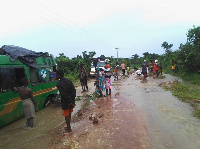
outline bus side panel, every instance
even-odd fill
[[[46,99],[48,98],[46,97],[53,97],[57,92],[57,90],[56,85],[58,81],[54,81],[47,83],[38,85],[32,86],[31,87],[33,91],[33,94],[34,98],[36,101],[38,105],[39,110],[40,109],[44,108],[44,104]]]
[[[18,92],[17,94],[12,91],[10,92],[1,94],[0,103],[0,127],[4,126],[21,118],[24,117],[24,112],[22,102]],[[46,98],[50,96],[53,97],[57,92],[57,90],[56,85],[57,81],[47,83],[29,87],[33,89],[33,93],[34,99],[36,100],[39,109],[43,109]],[[7,98],[10,97],[9,99]],[[6,100],[3,100],[4,99]]]
[[[4,126],[8,124],[17,120],[19,120],[19,119],[24,117],[24,112],[22,102],[20,102],[22,101],[18,102],[14,110],[11,112],[4,115],[0,116],[0,127]]]

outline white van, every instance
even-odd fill
[[[90,72],[90,76],[94,76],[92,77],[96,76],[96,70],[94,65],[93,64],[92,62]],[[104,71],[105,61],[98,61],[97,64],[96,68],[102,68]]]

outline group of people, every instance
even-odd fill
[[[56,86],[59,91],[61,96],[61,100],[62,114],[65,118],[66,125],[64,134],[67,134],[72,132],[71,125],[70,126],[71,116],[72,111],[73,113],[73,108],[76,106],[75,101],[76,94],[76,90],[71,80],[64,78],[64,74],[63,70],[57,70],[56,73],[56,79],[60,81],[56,84]],[[23,85],[22,87],[15,87],[14,89],[16,93],[19,92],[20,98],[21,98],[24,110],[25,117],[27,121],[26,122],[26,127],[29,128],[33,128],[34,126],[35,107],[37,111],[38,110],[39,110],[36,102],[33,96],[33,94],[32,89],[28,88],[29,82],[27,78],[25,76],[21,81]]]
[[[64,78],[64,74],[63,70],[57,70],[55,74],[56,74],[56,79],[59,80],[56,86],[59,91],[61,96],[61,100],[62,114],[65,118],[66,125],[64,134],[67,134],[72,132],[71,125],[70,126],[71,119],[71,115],[73,111],[73,108],[76,106],[75,101],[76,94],[76,90],[71,80]],[[28,88],[29,82],[27,78],[23,78],[22,80],[23,86],[21,87],[15,88],[15,92],[19,92],[23,104],[25,116],[26,120],[27,118],[26,127],[31,128],[35,125],[33,120],[35,115],[35,107],[38,111],[38,107],[33,95],[32,89]],[[103,96],[102,91],[106,90],[106,95],[111,95],[111,87],[112,89],[111,81],[111,77],[113,74],[110,72],[111,68],[110,64],[106,63],[104,67],[104,69],[98,68],[97,69],[97,75],[95,84],[96,86],[96,91],[100,93],[100,96]],[[144,59],[144,63],[142,65],[142,74],[144,75],[144,79],[146,79],[148,70],[149,65],[152,70],[149,71],[156,71],[154,72],[158,77],[158,70],[162,68],[158,65],[158,61],[152,62],[152,64],[148,65]],[[81,65],[79,72],[79,75],[82,87],[86,86],[84,87],[86,88],[82,88],[83,90],[88,89],[87,81],[88,75],[84,65]],[[114,68],[114,74],[115,79],[118,79],[119,73],[119,66],[117,62]],[[121,67],[123,75],[125,75],[126,66],[124,62],[123,64],[122,62]]]
[[[118,80],[118,77],[120,73],[119,74],[120,67],[117,61],[116,64],[114,67],[114,74],[115,80]],[[128,74],[130,70],[130,66],[126,67],[125,63],[123,62],[122,61],[121,67],[122,73],[124,77],[126,69],[127,67],[127,72]]]
[[[96,87],[96,93],[97,91],[100,95],[101,98],[103,95],[102,91],[106,90],[106,95],[111,95],[111,87],[112,89],[111,80],[110,81],[112,74],[110,73],[111,67],[107,62],[106,65],[105,64],[104,69],[100,68],[97,68],[97,74],[95,83]]]
[[[151,63],[149,64],[148,65],[145,59],[142,65],[141,64],[142,70],[141,74],[142,73],[144,77],[143,76],[143,81],[146,81],[146,79],[149,73],[149,75],[156,75],[154,76],[158,77],[160,73],[162,76],[162,66],[161,62],[160,64],[158,64],[158,60],[151,60]],[[137,71],[136,73],[138,73]]]

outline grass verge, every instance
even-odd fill
[[[177,97],[179,99],[184,102],[190,103],[191,105],[194,109],[193,115],[196,117],[200,118],[200,92],[197,90],[195,90],[179,82],[176,81],[174,82],[170,85],[167,85],[163,87],[167,90],[168,90],[172,91],[173,95]]]

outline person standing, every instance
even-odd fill
[[[155,60],[154,67],[155,72],[156,76],[157,78],[159,74],[158,70],[159,72],[158,60]]]
[[[147,68],[148,66],[145,59],[144,62],[141,67],[142,67],[142,73],[144,77],[143,80],[144,81],[146,82],[147,74]]]
[[[85,86],[88,91],[88,89],[87,80],[88,78],[88,74],[86,69],[84,65],[81,65],[79,72],[79,76],[82,88],[83,91],[85,91]]]
[[[128,64],[127,67],[127,75],[129,75],[131,67],[130,68],[130,64]]]
[[[111,74],[109,73],[110,69],[110,67],[103,67],[105,68],[104,72],[105,70],[105,83],[106,95],[111,95],[111,87],[112,89],[111,82]],[[108,92],[109,89],[109,94]]]
[[[71,125],[70,126],[71,118],[71,113],[73,112],[73,108],[74,108],[76,104],[75,105],[76,90],[71,80],[64,78],[64,74],[63,70],[57,70],[56,75],[56,79],[59,79],[59,81],[56,85],[56,86],[60,93],[61,97],[62,114],[65,118],[66,124],[67,125],[64,134],[68,134],[72,132]]]
[[[36,109],[39,110],[36,102],[34,98],[33,97],[32,89],[28,88],[29,82],[27,78],[25,76],[21,81],[23,85],[22,87],[17,87],[19,88],[14,87],[15,92],[19,92],[20,98],[21,98],[24,110],[25,117],[27,121],[26,123],[26,127],[29,128],[33,128],[34,124],[35,109],[34,106],[35,104]]]
[[[124,77],[125,73],[126,66],[124,62],[122,62],[121,67],[123,75]]]
[[[115,79],[113,80],[118,80],[119,72],[119,66],[117,61],[115,67],[114,71],[114,75]]]

